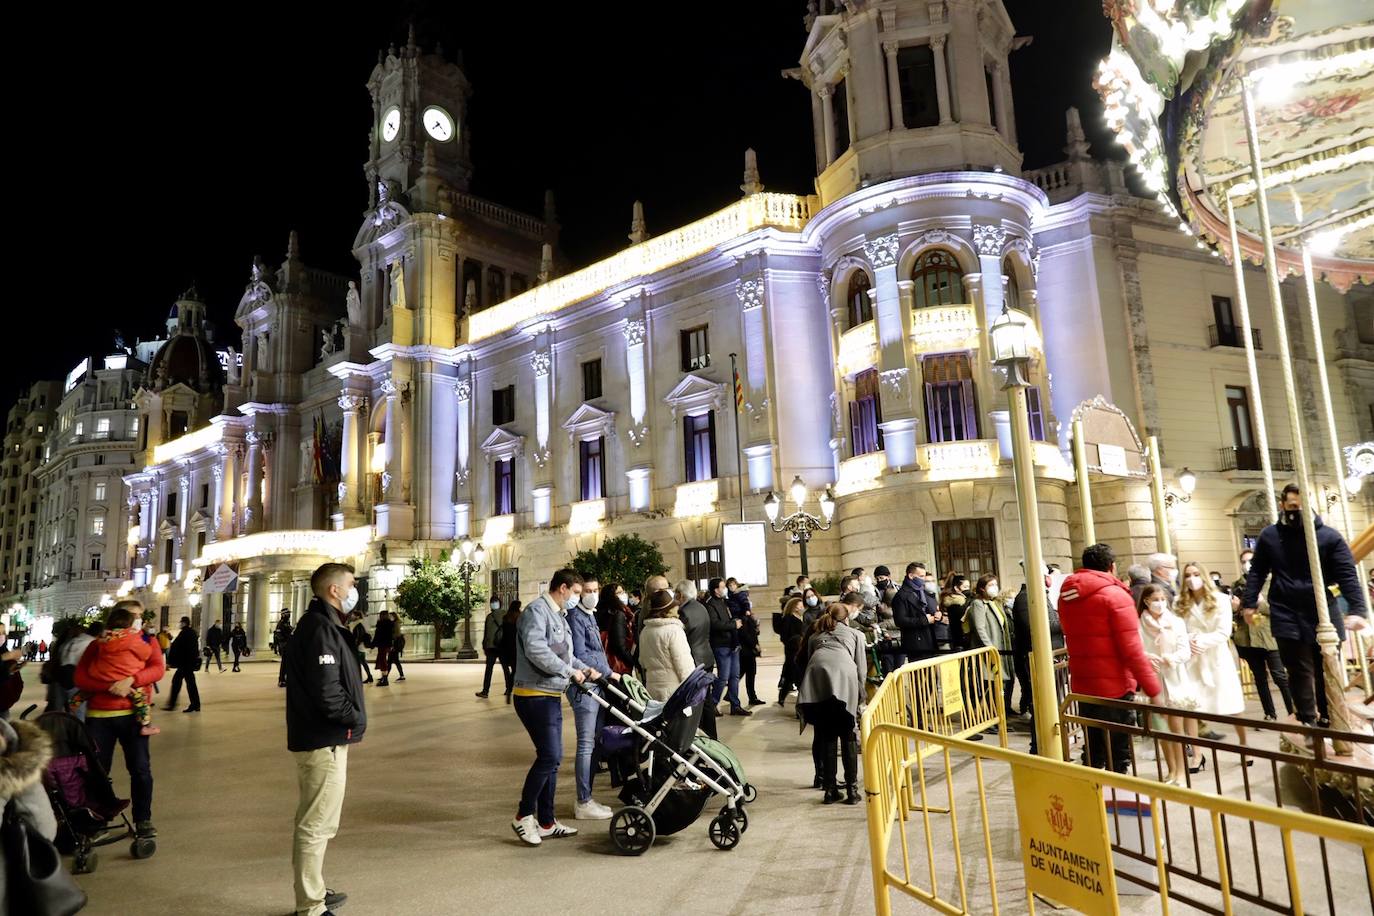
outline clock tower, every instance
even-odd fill
[[[471,174],[470,148],[466,129],[467,102],[472,89],[460,67],[444,58],[440,47],[428,54],[416,44],[413,26],[405,46],[382,51],[367,84],[372,99],[373,111],[366,176],[369,187],[369,207],[378,205],[378,181],[387,183],[389,193],[410,195],[425,168],[425,146],[432,148],[432,174],[458,191],[467,191]]]

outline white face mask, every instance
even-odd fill
[[[1187,577],[1187,583],[1190,590],[1197,591],[1203,589],[1203,580],[1201,576],[1195,575]]]
[[[938,588],[934,583],[930,582],[925,582],[925,588],[926,592],[932,595],[938,594]]]
[[[1167,601],[1163,600],[1154,600],[1149,603],[1150,610],[1152,610],[1155,616],[1160,616],[1167,610],[1168,606]]]
[[[814,596],[805,598],[805,602],[808,606],[813,607],[818,604],[818,599]]]
[[[590,610],[594,610],[597,605],[599,595],[599,591],[583,591],[581,598],[581,603],[584,608]]]
[[[500,601],[495,599],[490,602],[490,606],[492,610],[500,610]]]
[[[627,603],[627,598],[625,593],[621,592],[617,592],[615,596],[619,602],[620,601],[623,604]]]
[[[1000,593],[1000,589],[997,583],[992,583],[986,586],[986,594],[991,598],[996,598]]]
[[[1178,573],[1176,569],[1167,570],[1165,578],[1171,584],[1177,581]]]
[[[359,601],[359,594],[355,586],[352,586],[342,602],[342,609],[344,613],[349,613],[356,607]]]
[[[1247,560],[1241,564],[1241,569],[1243,574],[1248,574],[1250,570],[1251,566],[1251,561]]]
[[[580,600],[578,595],[574,594],[569,596],[563,603],[563,609],[566,611],[570,611],[577,608]]]

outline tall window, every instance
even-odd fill
[[[1011,259],[1004,260],[1002,271],[1005,278],[1004,293],[1004,301],[1007,307],[1021,309],[1021,299],[1015,267]]]
[[[907,128],[915,128],[935,126],[939,124],[939,113],[933,49],[928,45],[915,45],[898,48],[897,56],[898,77],[900,88],[903,125]]]
[[[166,502],[166,517],[171,518],[176,515],[177,503],[177,494],[174,490],[167,493]]]
[[[494,498],[493,515],[509,515],[514,512],[513,458],[497,459],[494,463]]]
[[[913,270],[913,303],[916,308],[953,304],[962,304],[967,302],[961,270],[956,259],[950,252],[940,249],[934,249],[921,255],[917,260]]]
[[[1247,388],[1239,386],[1226,386],[1225,391],[1228,415],[1230,419],[1232,439],[1235,447],[1236,469],[1243,470],[1261,470],[1262,464],[1258,450],[1254,444],[1252,423]]]
[[[835,146],[832,152],[832,160],[837,159],[850,147],[849,121],[847,107],[847,87],[846,80],[842,79],[833,85],[832,104],[833,130]]]
[[[102,501],[106,499],[106,482],[102,481],[97,481],[94,486],[93,498],[97,501]]]
[[[998,123],[996,100],[996,95],[994,89],[994,77],[991,69],[985,67],[984,71],[985,79],[985,87],[986,91],[990,124],[996,127]]]
[[[483,266],[481,262],[466,258],[463,262],[462,278],[459,290],[459,301],[467,308],[467,295],[469,284],[472,284],[474,300],[471,307],[474,311],[479,310],[483,307],[484,286],[483,281]]]
[[[881,410],[878,386],[879,374],[876,369],[869,369],[857,374],[855,378],[855,397],[849,406],[850,430],[853,456],[858,456],[883,449],[882,432],[878,425],[881,421]]]
[[[944,354],[925,358],[922,363],[925,386],[928,442],[935,443],[978,439],[977,406],[970,361],[967,354]]]
[[[594,359],[582,363],[583,401],[590,401],[602,397],[602,382],[601,359]]]
[[[704,325],[680,331],[681,368],[683,372],[688,372],[708,368],[710,364],[710,357],[708,333],[708,326]]]
[[[488,270],[487,279],[488,287],[487,300],[488,304],[496,304],[506,299],[505,288],[505,276],[503,271],[494,267]]]
[[[723,548],[718,545],[698,548],[686,548],[685,553],[685,578],[694,581],[700,591],[705,592],[711,578],[723,577]]]
[[[200,493],[200,508],[203,509],[208,508],[210,499],[210,485],[208,482],[202,483]]]
[[[97,436],[103,437],[108,436],[110,429],[110,419],[106,417],[97,419],[96,432]]]
[[[101,568],[101,554],[97,553],[89,554],[89,570],[99,572]]]
[[[581,500],[592,500],[604,498],[605,492],[604,436],[591,440],[584,440],[579,443],[579,460],[581,491]]]
[[[1037,387],[1031,386],[1026,389],[1030,436],[1034,441],[1046,441],[1044,412],[1041,399],[1041,390]]]
[[[84,422],[78,420],[75,425],[74,433],[78,438],[84,434]],[[41,426],[40,431],[41,433]]]
[[[687,482],[692,482],[712,479],[717,476],[715,423],[713,410],[703,414],[685,417],[683,421],[684,435],[685,478]]]
[[[94,536],[101,536],[104,534],[105,522],[104,516],[98,515],[91,518],[91,534]]]
[[[515,385],[510,385],[503,388],[492,390],[492,425],[501,425],[513,422],[515,418]]]
[[[856,270],[849,279],[847,294],[849,329],[872,320],[872,301],[869,294],[871,284],[867,273],[862,270]]]
[[[975,581],[984,574],[998,574],[994,520],[990,518],[933,522],[933,531],[938,578],[942,580],[953,572],[957,572]]]

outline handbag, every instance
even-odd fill
[[[4,809],[0,838],[3,844],[5,860],[3,898],[11,913],[27,913],[39,916],[71,916],[85,907],[88,898],[64,866],[61,855],[54,844],[18,815],[15,804],[12,798]]]

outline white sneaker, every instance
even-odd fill
[[[542,841],[542,831],[539,827],[534,815],[528,815],[524,817],[515,819],[512,823],[512,828],[521,841],[530,845],[540,845]]]
[[[585,802],[575,802],[574,814],[575,820],[603,820],[610,819],[613,814],[612,809],[599,803],[593,799]]]
[[[573,836],[577,835],[578,829],[567,826],[556,820],[551,827],[536,826],[539,838],[556,838]],[[532,816],[529,820],[533,821]]]

